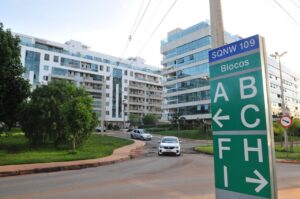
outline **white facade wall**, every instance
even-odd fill
[[[121,104],[124,102],[126,107],[128,101],[129,81],[138,81],[152,85],[161,86],[162,76],[161,76],[157,67],[144,64],[141,58],[136,59],[135,61],[127,60],[120,60],[120,58],[96,52],[89,50],[89,47],[77,41],[69,41],[63,44],[36,38],[29,36],[20,34],[16,34],[21,38],[21,58],[22,64],[26,67],[25,58],[26,60],[26,51],[30,51],[40,53],[39,73],[34,76],[38,81],[34,83],[33,78],[34,78],[33,71],[30,72],[29,79],[34,90],[35,86],[47,84],[53,78],[59,78],[52,74],[53,68],[64,69],[68,71],[68,76],[64,76],[63,79],[70,80],[77,84],[83,83],[85,79],[84,76],[97,75],[103,76],[106,82],[100,81],[96,82],[94,81],[86,83],[93,86],[97,86],[97,89],[86,89],[90,92],[93,91],[106,96],[100,99],[105,99],[105,103],[100,103],[107,105],[104,107],[105,111],[105,121],[121,124],[124,120],[127,121],[126,110],[124,112]],[[115,86],[117,97],[120,93],[122,102],[121,102],[119,98],[116,99],[116,112],[121,111],[122,109],[121,115],[116,114],[114,118],[112,114],[113,104],[113,93],[114,89],[113,82],[114,75],[113,73],[114,69],[120,69],[122,72],[122,88],[116,88],[116,84]],[[80,68],[76,68],[68,66],[63,66],[61,63],[61,57],[65,58],[75,60],[80,62]],[[87,66],[82,63],[95,64],[99,67],[97,71],[93,71],[83,68]],[[59,48],[61,52],[56,52],[42,48],[46,47],[45,46]],[[143,80],[137,79],[136,74],[142,74],[148,77]],[[49,55],[49,60],[44,60],[45,54]],[[58,56],[58,62],[54,62],[54,56]],[[35,45],[41,42],[44,46],[42,47]],[[156,78],[156,82],[151,81],[152,78]],[[101,110],[101,108],[93,108],[96,110]],[[102,60],[103,61],[96,60],[95,57]],[[122,61],[121,65],[116,63]],[[72,75],[77,72],[76,76]],[[109,60],[106,62],[103,60]],[[158,71],[157,73],[153,71]]]

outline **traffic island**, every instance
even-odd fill
[[[9,176],[22,175],[36,173],[54,172],[58,171],[73,170],[84,169],[84,168],[101,166],[106,165],[112,164],[130,159],[136,157],[137,151],[141,149],[145,146],[145,142],[134,140],[134,143],[114,150],[113,154],[109,156],[101,158],[84,160],[73,161],[63,162],[39,163],[31,164],[9,165],[5,166],[0,166],[0,177]]]

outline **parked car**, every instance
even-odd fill
[[[181,154],[181,149],[180,142],[178,138],[174,136],[164,136],[166,137],[162,137],[158,148],[158,154],[159,156],[165,154],[174,154],[178,156],[182,155]]]
[[[133,139],[150,140],[152,139],[152,135],[144,130],[145,129],[135,129],[131,131],[130,136]]]
[[[96,130],[95,128],[96,132],[101,132],[101,126],[97,126],[99,127],[96,127]],[[105,125],[103,130],[105,133],[106,129],[106,128]]]

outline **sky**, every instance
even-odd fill
[[[147,64],[161,67],[160,63],[162,59],[160,52],[160,41],[167,37],[167,33],[176,28],[184,29],[202,21],[210,20],[209,0],[86,0],[0,0],[0,20],[4,25],[4,29],[8,28],[15,32],[53,41],[63,43],[71,39],[79,41],[91,47],[91,50],[123,58],[139,56],[144,58]],[[229,32],[245,38],[257,34],[265,37],[267,53],[282,52],[287,51],[287,54],[281,57],[282,64],[300,74],[300,64],[299,60],[300,54],[300,0],[221,0],[222,6],[224,29]],[[176,2],[166,17],[162,20],[168,10],[175,1]],[[128,42],[129,34],[132,39]],[[144,16],[141,15],[146,10]]]

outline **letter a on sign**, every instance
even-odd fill
[[[216,103],[219,97],[224,97],[225,101],[229,101],[228,97],[226,93],[222,83],[220,81],[217,86],[215,95],[214,99],[214,103]]]

